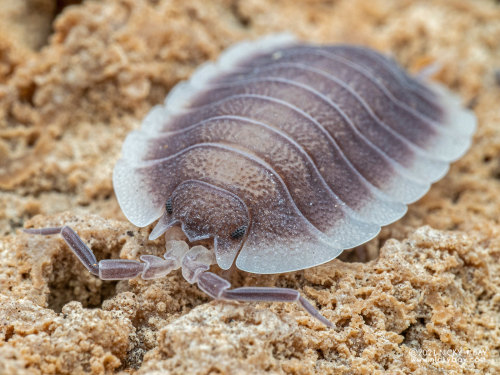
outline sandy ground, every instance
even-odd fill
[[[0,0],[0,374],[136,373],[141,374],[377,374],[381,373],[454,374],[500,374],[500,100],[500,87],[494,75],[500,67],[500,5],[491,0],[455,0],[311,0],[307,1],[207,0],[110,0],[102,1]],[[114,197],[111,176],[123,139],[178,81],[187,78],[199,64],[215,58],[226,47],[240,40],[282,30],[292,31],[306,41],[363,43],[391,54],[412,72],[436,61],[441,68],[434,78],[456,92],[477,114],[479,126],[471,149],[423,199],[410,206],[408,214],[359,250],[372,260],[358,263],[352,254],[313,269],[281,275],[261,276],[236,272],[228,276],[234,285],[273,285],[298,289],[336,325],[329,331],[294,304],[243,304],[214,302],[184,280],[178,271],[161,280],[104,282],[94,278],[78,263],[57,235],[44,238],[22,234],[19,228],[70,224],[101,258],[116,257],[136,259],[142,254],[163,254],[166,240],[146,241],[150,228],[138,229],[125,220]]]

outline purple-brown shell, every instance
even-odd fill
[[[461,156],[469,147],[476,120],[471,112],[461,108],[459,100],[442,87],[408,75],[394,61],[368,48],[344,45],[322,46],[301,43],[286,35],[278,35],[251,42],[241,43],[223,53],[217,62],[205,64],[194,73],[191,79],[176,86],[167,98],[164,106],[156,106],[145,119],[140,130],[132,132],[126,139],[121,158],[115,167],[113,179],[118,200],[126,217],[137,226],[145,226],[160,218],[150,238],[158,238],[168,227],[180,223],[190,241],[213,237],[217,262],[221,268],[228,269],[235,261],[238,268],[253,273],[277,273],[307,268],[329,261],[346,249],[362,244],[375,236],[383,225],[389,224],[404,215],[407,204],[415,201],[427,192],[431,184],[447,173],[450,162]]]

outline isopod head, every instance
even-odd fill
[[[153,231],[150,238],[155,239],[172,226],[180,224],[189,241],[193,242],[206,239],[213,238],[216,258],[218,265],[224,269],[228,269],[232,264],[244,240],[247,230],[250,226],[250,217],[245,203],[235,194],[208,183],[192,180],[188,180],[178,185],[167,201],[165,212]]]

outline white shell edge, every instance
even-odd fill
[[[477,127],[477,120],[475,114],[464,106],[460,97],[442,84],[436,82],[428,81],[427,80],[426,85],[437,94],[440,100],[440,104],[444,107],[446,114],[446,119],[443,125],[445,128],[457,133],[462,136],[471,139]],[[454,161],[463,155],[463,153],[453,158]],[[463,151],[467,150],[470,144],[465,146]]]
[[[140,171],[135,168],[125,159],[119,159],[116,164],[113,173],[113,184],[116,196],[123,213],[131,223],[139,227],[144,227],[152,223],[160,217],[164,209],[163,205],[157,205],[140,175]]]

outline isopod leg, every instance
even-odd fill
[[[62,227],[34,229],[22,229],[26,233],[31,234],[48,235],[60,233],[62,237],[67,244],[80,261],[87,269],[90,273],[104,280],[111,280],[130,279],[140,275],[144,269],[144,263],[132,260],[116,259],[109,259],[98,262],[92,251],[72,229],[66,225]]]
[[[57,234],[61,233],[61,231],[63,227],[47,227],[45,228],[29,228],[23,229],[23,232],[30,234],[43,235],[50,235]]]
[[[334,325],[327,319],[301,295],[297,290],[286,288],[252,287],[245,287],[229,290],[230,286],[229,282],[210,272],[203,272],[198,279],[198,286],[206,293],[214,298],[219,299],[232,300],[250,302],[298,302],[308,313],[328,327],[332,327]]]
[[[22,229],[26,233],[31,234],[48,235],[60,233],[62,237],[76,256],[87,269],[91,273],[96,276],[99,276],[97,260],[92,252],[75,232],[69,226],[64,226],[62,227],[31,229]]]

